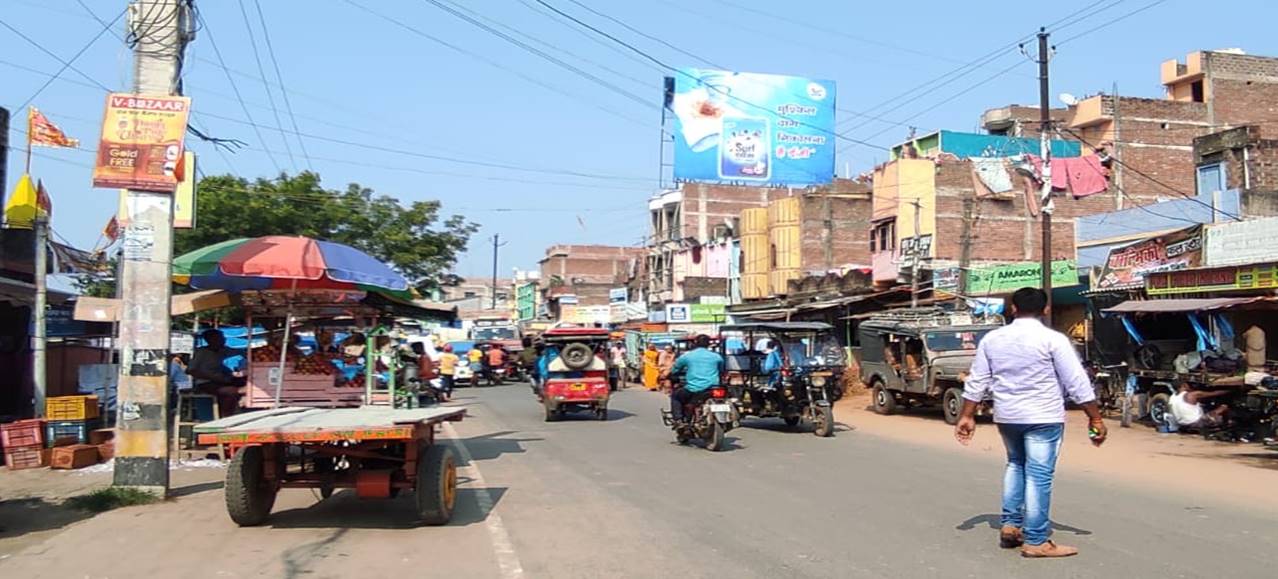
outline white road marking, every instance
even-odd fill
[[[483,514],[484,519],[503,579],[520,579],[525,576],[519,559],[501,518],[495,511],[492,497],[487,490],[487,485],[479,469],[474,463],[467,448],[450,423],[443,423],[442,427],[447,436],[454,444],[465,466],[458,467],[458,472],[472,481],[471,487],[476,493],[476,501]]]

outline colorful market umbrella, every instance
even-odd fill
[[[303,237],[267,236],[257,238],[228,240],[187,253],[175,259],[173,265],[173,281],[197,289],[221,289],[231,291],[258,290],[301,290],[312,289],[373,291],[411,299],[411,290],[406,279],[381,261],[346,245]]]

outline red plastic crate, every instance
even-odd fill
[[[0,443],[5,449],[32,446],[42,446],[44,442],[45,421],[41,419],[27,419],[0,425]]]
[[[35,468],[45,466],[49,454],[40,446],[26,446],[22,447],[6,447],[5,452],[5,462],[7,467],[12,470]]]

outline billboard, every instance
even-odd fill
[[[1256,263],[1278,261],[1278,217],[1213,225],[1207,228],[1205,235],[1205,250],[1204,261],[1207,266],[1242,265]]]
[[[674,116],[674,176],[677,181],[688,181],[766,186],[805,186],[831,183],[835,173],[835,82],[786,76],[686,68],[677,71],[669,106]]]
[[[173,228],[178,229],[191,229],[195,227],[196,219],[196,175],[195,170],[196,156],[194,152],[185,150],[183,160],[184,168],[173,197]],[[127,227],[131,221],[128,204],[128,189],[121,189],[117,214],[117,226]]]
[[[532,282],[519,285],[516,289],[516,308],[519,321],[528,321],[534,319],[537,313],[537,301],[536,296],[537,284]]]
[[[178,165],[183,153],[183,147],[191,101],[188,97],[150,96],[111,93],[107,95],[106,107],[96,161],[92,176],[94,187],[132,189],[146,191],[173,193],[178,185]]]

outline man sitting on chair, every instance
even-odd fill
[[[193,378],[195,391],[212,395],[216,398],[219,408],[219,416],[225,417],[235,414],[241,394],[240,389],[247,381],[241,372],[232,372],[223,362],[233,354],[225,348],[225,338],[221,331],[214,329],[208,329],[201,334],[206,345],[196,350],[187,369],[187,374]]]

